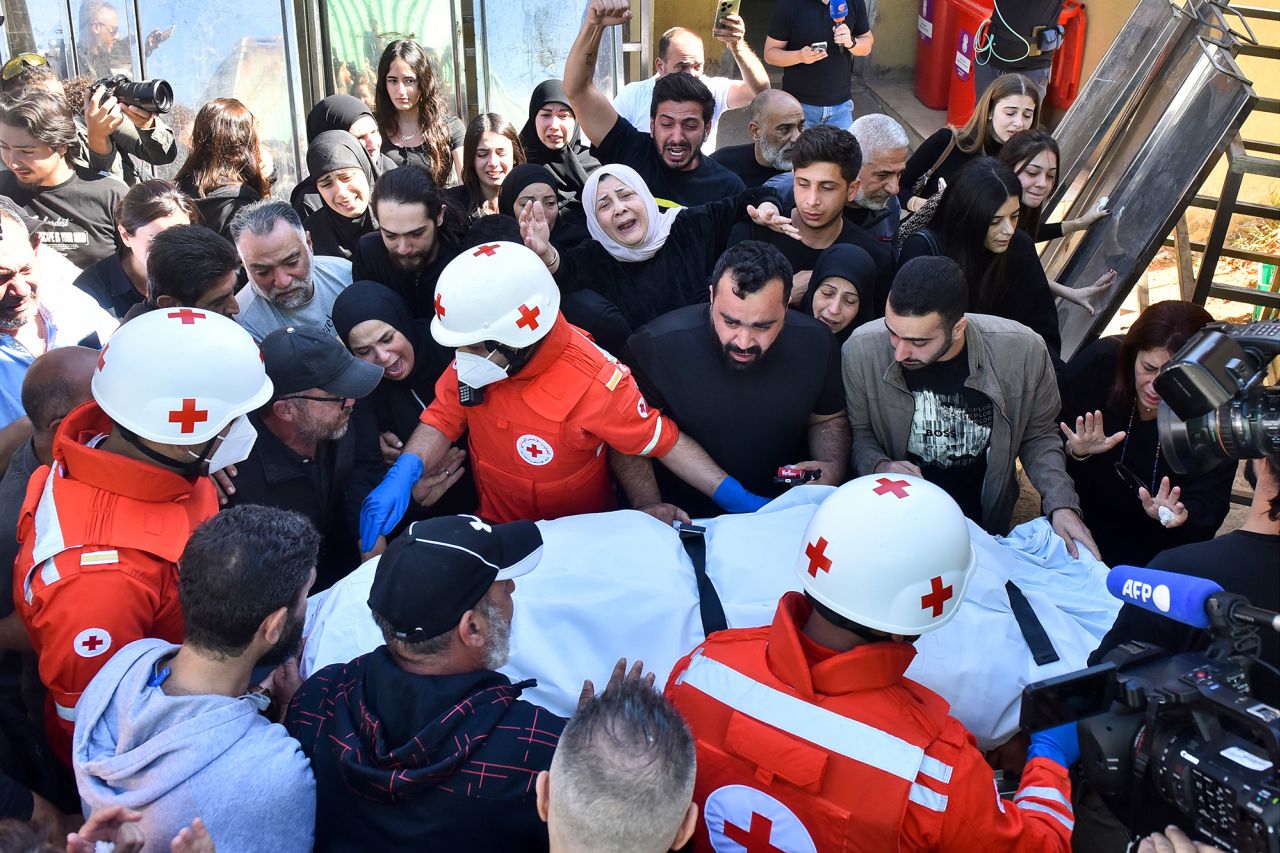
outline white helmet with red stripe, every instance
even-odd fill
[[[468,249],[452,260],[440,274],[435,291],[435,316],[431,325],[432,336],[443,346],[455,348],[491,340],[515,349],[527,347],[540,340],[549,332],[557,317],[560,301],[559,287],[537,254],[522,245],[509,242],[494,242]]]
[[[810,521],[796,571],[804,589],[815,601],[854,623],[891,634],[917,635],[937,628],[949,621],[959,608],[976,561],[969,535],[969,523],[956,503],[944,490],[917,476],[884,474],[860,477],[840,487],[821,504]]]
[[[91,385],[94,401],[116,423],[143,439],[169,445],[199,445],[214,439],[234,418],[261,407],[272,397],[273,385],[267,376],[259,349],[249,334],[235,322],[216,312],[189,308],[155,309],[122,325],[101,352]]]

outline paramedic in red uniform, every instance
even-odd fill
[[[497,241],[462,253],[443,270],[436,287],[432,336],[443,346],[456,348],[456,362],[437,381],[435,398],[384,480],[364,501],[361,516],[362,551],[368,552],[400,520],[411,496],[425,500],[427,487],[457,473],[440,469],[452,442],[468,430],[470,456],[480,502],[478,514],[490,521],[537,520],[614,509],[608,453],[657,458],[728,511],[754,511],[766,502],[726,475],[694,440],[681,435],[676,425],[646,403],[627,367],[598,347],[559,313],[559,289],[541,259],[523,245]],[[628,489],[633,505],[666,520],[684,515],[652,495],[639,495]]]
[[[17,531],[20,548],[14,571],[14,603],[38,657],[40,678],[48,690],[46,725],[53,752],[69,765],[69,749],[79,695],[112,655],[130,642],[147,637],[182,643],[184,632],[178,594],[178,559],[193,529],[217,512],[218,500],[206,473],[224,462],[242,461],[255,434],[244,415],[269,401],[273,390],[256,346],[245,330],[220,314],[183,307],[146,313],[120,328],[100,353],[91,384],[93,399],[68,413],[54,437],[51,466],[39,467],[30,480]]]
[[[841,486],[815,512],[796,568],[803,590],[782,597],[771,627],[718,631],[676,665],[665,692],[690,725],[697,745],[697,776],[694,797],[702,816],[694,837],[696,851],[728,849],[727,839],[754,851],[902,850],[1069,851],[1073,821],[1067,767],[1079,757],[1074,725],[1033,734],[1019,790],[1011,803],[998,798],[991,770],[975,742],[938,695],[903,676],[915,653],[911,640],[948,622],[959,608],[975,565],[966,520],[956,503],[940,488],[911,475],[870,475]]]

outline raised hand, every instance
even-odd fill
[[[1154,496],[1145,488],[1139,488],[1138,495],[1144,510],[1150,518],[1160,521],[1165,528],[1178,527],[1188,520],[1189,514],[1185,506],[1180,500],[1180,487],[1172,486],[1167,476],[1162,478],[1158,491]]]
[[[589,24],[605,27],[620,25],[630,20],[632,16],[629,0],[591,0],[586,11],[586,19]]]
[[[1067,440],[1066,445],[1068,452],[1078,460],[1091,455],[1107,452],[1126,438],[1126,431],[1119,431],[1110,436],[1106,436],[1103,421],[1103,413],[1099,410],[1076,418],[1076,427],[1074,431],[1064,422],[1059,425]]]
[[[772,202],[764,202],[758,207],[748,205],[747,212],[752,222],[756,224],[798,240],[800,237],[798,229],[793,225],[791,219],[782,215],[777,206]]]

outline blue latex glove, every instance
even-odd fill
[[[425,465],[419,457],[411,453],[402,453],[384,477],[380,484],[371,491],[362,503],[360,518],[361,551],[368,552],[375,546],[378,536],[390,533],[403,517],[411,498],[412,488],[422,476]]]
[[[1037,757],[1047,758],[1068,769],[1080,760],[1080,750],[1077,723],[1072,722],[1031,734],[1027,756],[1028,760]]]
[[[712,495],[712,499],[715,503],[728,512],[735,513],[749,513],[754,512],[769,503],[769,499],[763,498],[748,491],[734,478],[727,475]]]

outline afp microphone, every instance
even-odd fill
[[[1220,585],[1210,580],[1165,571],[1121,565],[1111,569],[1106,582],[1108,591],[1117,599],[1194,627],[1204,629],[1210,624],[1206,606],[1211,595],[1225,592]]]
[[[1204,629],[1210,628],[1212,613],[1232,625],[1255,625],[1280,631],[1280,614],[1253,606],[1241,596],[1226,592],[1218,583],[1202,578],[1159,570],[1120,565],[1112,568],[1106,580],[1108,591],[1117,599],[1193,627]]]

